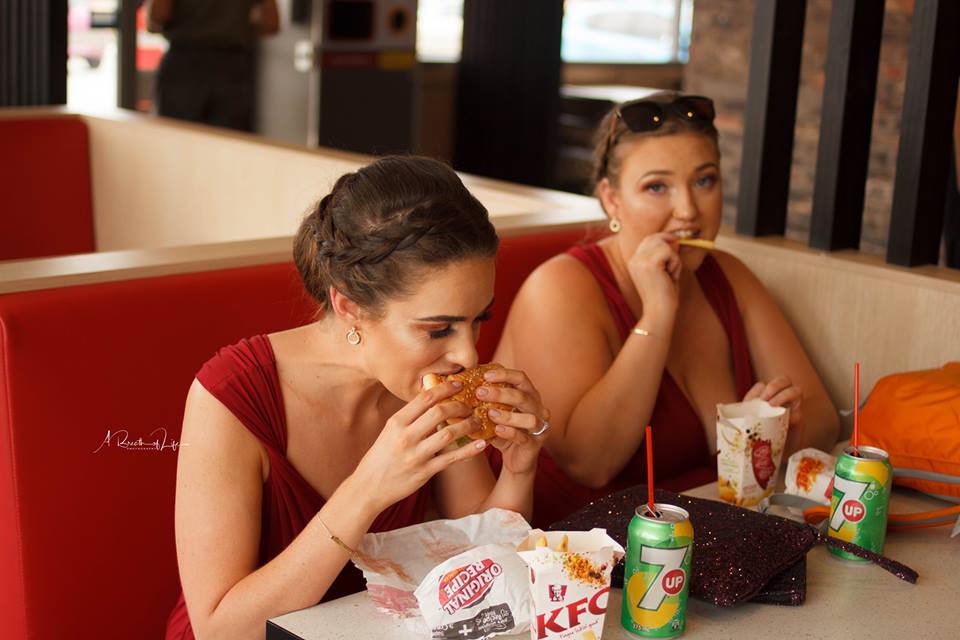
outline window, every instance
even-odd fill
[[[68,0],[68,28],[67,95],[68,105],[75,109],[96,111],[118,107],[117,90],[119,69],[118,34],[120,0]],[[167,47],[167,42],[161,35],[146,32],[146,5],[140,4],[136,16],[136,70],[140,77],[137,81],[136,109],[150,111],[153,99],[153,78],[162,56]]]
[[[687,62],[694,0],[565,0],[561,50],[562,61],[570,63],[649,63]],[[418,4],[417,37],[417,57],[422,62],[458,62],[461,54],[463,0],[420,0]]]
[[[416,44],[418,60],[422,62],[441,63],[455,63],[460,60],[462,44],[462,28],[463,0],[419,0],[418,5]]]
[[[652,63],[687,62],[692,16],[692,0],[565,0],[561,53],[563,61],[569,63]]]

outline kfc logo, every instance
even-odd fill
[[[555,602],[563,602],[565,598],[567,589],[567,585],[549,585],[549,595],[550,601]]]
[[[550,635],[556,635],[578,627],[581,623],[581,616],[588,614],[593,617],[602,616],[606,613],[608,596],[610,588],[604,587],[595,593],[589,598],[585,597],[569,604],[557,608],[545,614],[541,613],[536,616],[536,634],[537,640],[543,640]]]

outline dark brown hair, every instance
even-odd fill
[[[440,161],[418,156],[390,156],[378,160],[337,180],[330,192],[314,205],[301,224],[294,241],[294,259],[306,290],[318,303],[322,312],[330,310],[329,289],[331,285],[371,315],[377,316],[388,299],[406,294],[416,282],[421,268],[428,265],[438,266],[473,257],[494,257],[498,246],[498,238],[485,208],[466,188],[451,168]]]
[[[713,142],[719,153],[718,132],[712,121],[692,120],[676,117],[669,109],[665,110],[666,117],[662,125],[656,130],[644,132],[635,132],[629,129],[622,119],[617,117],[618,104],[606,114],[597,129],[594,140],[592,181],[594,190],[604,178],[608,178],[612,184],[617,184],[622,160],[621,154],[617,152],[623,144],[635,140],[648,137],[665,136],[683,133],[696,133],[706,136]],[[661,91],[642,98],[666,106],[684,94],[674,91]]]

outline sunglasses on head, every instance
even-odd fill
[[[686,121],[709,123],[716,117],[712,99],[701,96],[679,96],[671,102],[664,103],[643,99],[636,100],[625,103],[618,108],[612,124],[615,129],[617,119],[621,119],[632,132],[647,132],[659,129],[670,115]]]
[[[644,99],[633,100],[620,105],[611,119],[610,129],[607,136],[604,158],[604,175],[606,171],[607,158],[614,140],[618,121],[622,120],[630,131],[636,133],[650,132],[659,129],[670,116],[685,121],[709,124],[715,119],[715,111],[713,101],[709,98],[702,96],[678,96],[673,101],[665,103]]]

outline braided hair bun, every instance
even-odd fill
[[[306,290],[317,302],[322,312],[330,310],[329,288],[334,287],[369,313],[377,316],[388,299],[407,293],[415,283],[420,269],[425,266],[438,266],[473,257],[492,257],[496,254],[498,238],[485,208],[466,188],[453,170],[441,161],[419,156],[388,156],[339,178],[330,192],[314,205],[301,224],[294,242],[294,259]]]

